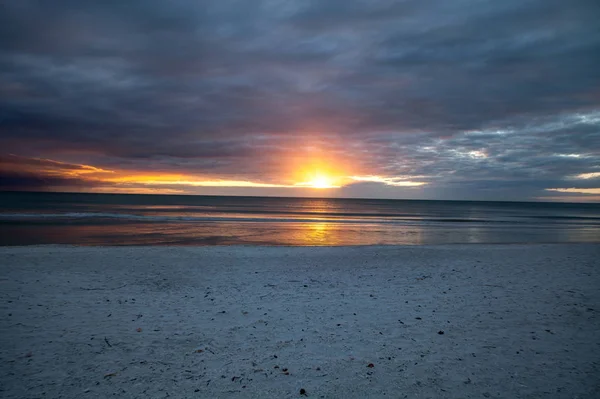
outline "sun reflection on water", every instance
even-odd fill
[[[326,222],[315,222],[311,223],[307,223],[304,230],[304,236],[305,242],[309,245],[335,245],[335,241],[333,236],[333,232],[331,224]]]

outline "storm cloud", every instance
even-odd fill
[[[182,173],[203,177],[282,184],[282,161],[291,157],[327,156],[356,167],[347,174],[424,182],[422,186],[400,187],[377,181],[358,180],[329,195],[365,197],[522,200],[575,195],[547,189],[579,189],[583,198],[600,185],[600,144],[600,4],[592,0],[544,0],[468,1],[418,0],[231,1],[153,0],[107,1],[67,0],[45,1],[11,0],[0,3],[0,149],[1,153],[106,169],[154,173]],[[18,161],[2,178],[14,188],[37,182],[33,169],[19,182]],[[72,179],[54,176],[45,184],[67,186]],[[80,178],[74,186],[88,187]]]

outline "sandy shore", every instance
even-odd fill
[[[600,398],[600,245],[473,246],[310,248],[244,247],[152,247],[84,248],[61,246],[0,248],[0,398],[140,398],[301,397],[301,388],[312,398],[404,398]]]

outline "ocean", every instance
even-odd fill
[[[77,245],[278,245],[301,246],[475,244],[545,243],[569,243],[600,242],[600,204],[543,203],[535,202],[497,202],[295,198],[204,196],[2,192],[0,196],[0,245],[72,244]]]

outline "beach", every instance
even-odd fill
[[[522,245],[359,246],[351,247],[276,247],[252,246],[190,247],[180,246],[118,247],[37,246],[0,248],[0,396],[4,398],[223,398],[227,397],[268,398],[306,397],[319,398],[600,398],[600,247],[596,244],[540,244]]]

